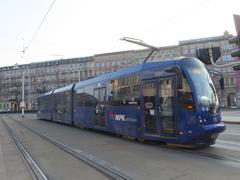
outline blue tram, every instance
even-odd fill
[[[131,136],[141,140],[153,140],[166,142],[181,145],[202,146],[214,144],[218,134],[225,130],[225,126],[221,121],[220,109],[216,91],[209,75],[203,64],[197,58],[181,58],[181,59],[157,62],[153,62],[141,64],[126,68],[61,88],[49,92],[38,97],[38,103],[39,109],[37,114],[39,119],[46,119],[72,125],[83,128],[88,128],[111,132],[126,136]]]
[[[53,97],[52,95],[53,91],[50,91],[41,95],[37,98],[38,108],[38,112],[41,112],[37,114],[38,118],[41,119],[52,120],[52,116],[54,109],[54,104]]]

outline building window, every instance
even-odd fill
[[[222,69],[224,73],[229,73],[233,71],[232,67],[228,66],[230,67],[226,67]]]
[[[185,55],[188,54],[188,47],[183,47],[182,49],[182,53]]]
[[[223,57],[223,61],[231,61],[232,59],[230,54],[224,54]]]
[[[225,50],[233,49],[234,47],[234,45],[233,44],[229,44],[227,41],[222,43],[222,48]]]
[[[235,82],[234,79],[235,81],[234,77],[230,77],[230,85],[234,85],[235,83]]]
[[[191,47],[190,52],[192,53],[190,54],[195,54],[196,52],[196,48],[195,47]]]

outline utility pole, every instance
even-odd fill
[[[80,68],[78,72],[79,72],[79,77],[78,81],[80,82],[81,81],[80,70]]]
[[[25,106],[24,99],[24,72],[23,70],[22,83],[22,100],[20,104],[20,106],[22,110],[22,118],[24,118],[24,110]]]
[[[30,69],[28,69],[28,110],[31,110],[31,97],[30,99],[31,93],[31,85],[30,82],[31,84],[31,80],[30,77],[31,79],[30,73]]]

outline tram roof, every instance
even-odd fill
[[[76,87],[79,87],[92,84],[97,82],[100,81],[104,81],[114,78],[120,77],[120,76],[133,73],[138,72],[140,71],[143,65],[144,64],[140,64],[132,66],[117,70],[117,71],[109,73],[104,74],[88,80],[83,81],[76,83]]]
[[[117,78],[121,76],[138,72],[142,70],[144,70],[156,68],[160,66],[163,67],[172,66],[170,65],[175,65],[178,60],[184,59],[186,58],[180,58],[178,59],[167,60],[156,62],[150,62],[142,64],[140,64],[132,66],[117,70],[117,71],[109,73],[104,74],[96,77],[92,79],[87,80],[76,83],[76,88],[88,85],[95,83],[99,81],[105,81],[113,78]]]
[[[65,86],[54,90],[53,94],[61,92],[64,92],[72,89],[74,85],[75,84],[71,84],[66,86]]]
[[[96,83],[96,82],[105,81],[109,80],[109,79],[121,77],[121,76],[138,72],[142,70],[144,70],[153,69],[161,66],[162,67],[166,67],[178,64],[181,60],[187,59],[191,59],[192,58],[178,57],[180,58],[166,60],[162,61],[154,62],[149,62],[132,66],[117,70],[117,71],[109,73],[104,74],[88,80],[82,81],[79,82],[75,84],[76,89],[77,88]],[[72,84],[65,86],[54,90],[54,92],[50,91],[40,96],[42,96],[47,95],[53,93],[53,94],[70,90],[73,88],[74,84]]]
[[[38,98],[41,97],[45,96],[50,95],[52,94],[54,90],[50,90],[52,91],[49,91],[45,93],[38,96]]]

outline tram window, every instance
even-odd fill
[[[122,99],[123,97],[123,99],[127,97],[127,96],[131,94],[131,86],[127,86],[119,88],[119,98]]]
[[[155,105],[156,90],[156,86],[155,82],[146,82],[148,83],[144,83],[143,91],[144,97],[144,102],[145,120],[145,127],[147,131],[152,132],[156,132],[156,126],[155,113],[155,109],[156,103]]]
[[[112,96],[113,94],[112,103],[114,105],[128,105],[133,104],[131,105],[137,104],[139,103],[140,91],[139,76],[135,74],[133,75],[117,79],[111,81],[112,87]]]
[[[179,103],[183,104],[186,109],[190,110],[194,110],[194,103],[191,89],[187,80],[184,76],[182,79],[182,89],[178,89],[178,99]]]
[[[42,110],[48,107],[49,105],[49,97],[48,96],[43,98],[42,98],[38,100],[38,109],[41,110]]]
[[[172,80],[161,80],[160,83],[159,93],[160,95],[159,94],[160,109],[162,113],[163,116],[170,116],[170,115],[172,116],[173,95],[174,95],[173,93]]]
[[[69,112],[70,110],[70,96],[71,96],[69,92],[64,92],[60,94],[56,94],[56,108],[58,112],[63,112],[61,113]]]
[[[93,92],[93,88],[94,87],[90,86],[88,87],[77,89],[77,105],[80,106],[95,106],[97,103],[98,102],[97,97],[94,97]]]
[[[67,106],[71,105],[70,104],[70,96],[69,92],[64,92],[64,96],[63,103]]]
[[[102,88],[98,90],[100,91],[99,94],[100,92],[99,97],[99,101],[101,102],[105,102],[106,98],[106,88]]]
[[[85,99],[83,95],[83,93],[79,93],[78,95],[77,93],[77,98],[78,106],[85,106]]]
[[[93,95],[86,93],[79,93],[81,94],[77,94],[77,98],[78,106],[95,106],[97,104],[97,100]]]
[[[140,95],[140,85],[138,84],[139,85],[134,85],[132,86],[132,90],[134,97],[139,97]]]

